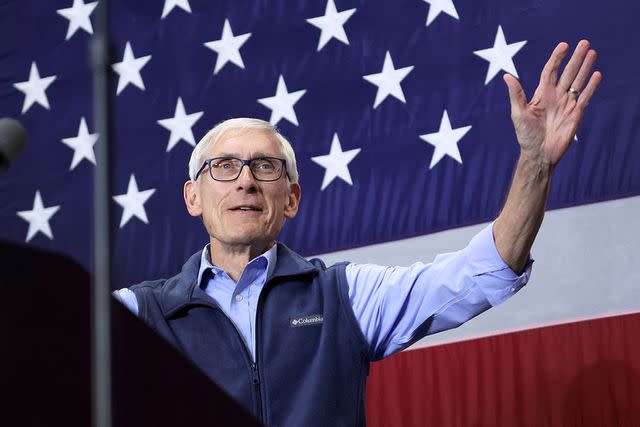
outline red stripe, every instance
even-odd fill
[[[535,329],[401,353],[373,365],[368,383],[367,400],[368,425],[375,426],[601,426],[640,425],[640,313]]]

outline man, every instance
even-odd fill
[[[417,263],[407,268],[342,263],[328,268],[319,260],[308,261],[275,240],[286,220],[295,218],[301,196],[295,157],[289,143],[268,123],[253,119],[233,119],[217,125],[196,145],[189,164],[190,180],[184,185],[184,197],[189,215],[201,217],[210,238],[209,244],[185,263],[182,272],[170,279],[145,282],[117,292],[117,296],[263,422],[269,425],[363,425],[365,382],[370,363],[399,351],[427,334],[455,327],[512,295],[527,282],[531,270],[530,249],[541,224],[553,170],[572,141],[587,104],[601,80],[601,73],[590,73],[597,53],[581,40],[559,79],[558,69],[569,48],[565,42],[558,45],[542,71],[540,82],[530,103],[517,80],[509,75],[503,76],[509,91],[514,126],[521,151],[505,206],[496,221],[475,236],[463,251],[437,256],[432,264]]]

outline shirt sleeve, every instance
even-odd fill
[[[349,289],[349,299],[362,331],[369,343],[371,356],[374,360],[381,359],[405,348],[426,335],[454,328],[490,308],[501,303],[515,293],[527,283],[530,277],[533,260],[529,257],[524,273],[517,276],[498,254],[493,237],[493,222],[476,235],[465,248],[460,251],[438,255],[431,264],[419,262],[407,267],[389,267],[370,264],[349,264],[346,268],[346,276]]]
[[[134,315],[138,316],[138,312],[139,312],[137,299],[133,291],[127,288],[123,288],[112,292],[112,295],[119,301],[127,307]]]

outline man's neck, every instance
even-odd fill
[[[237,283],[241,276],[247,264],[253,259],[269,250],[275,244],[275,240],[268,243],[258,243],[251,245],[229,245],[212,238],[210,242],[210,248],[209,252],[211,264],[225,271],[232,280]]]

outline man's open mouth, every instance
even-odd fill
[[[245,206],[240,206],[230,209],[233,211],[255,211],[259,212],[263,210],[262,209],[256,206],[252,206],[249,205]]]

